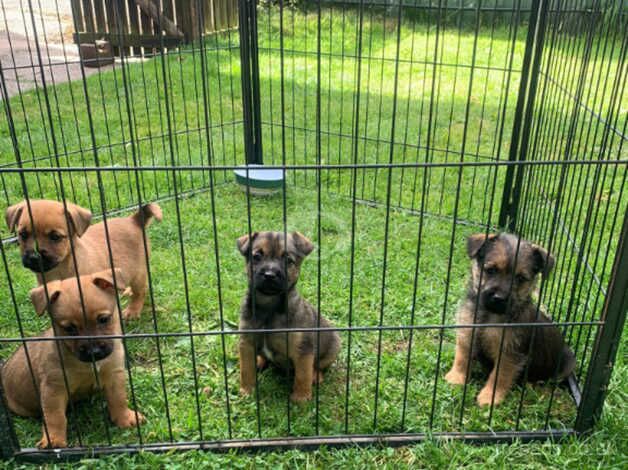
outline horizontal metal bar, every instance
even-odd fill
[[[73,39],[76,44],[92,44],[97,40],[106,40],[110,42],[112,46],[117,47],[173,47],[183,42],[184,38],[181,37],[162,35],[130,34],[126,33],[80,32],[73,33]]]
[[[567,89],[548,74],[542,71],[539,73],[548,79],[547,80],[553,84],[558,90],[566,95],[570,100],[578,105],[588,113],[594,118],[603,124],[607,128],[617,135],[623,140],[628,140],[628,135],[623,134],[620,130],[606,121],[602,116],[598,114],[590,108],[584,103],[580,100],[577,100],[575,95],[574,95]]]
[[[475,65],[460,63],[451,63],[434,61],[416,60],[390,57],[374,56],[362,55],[359,57],[353,54],[343,54],[320,51],[310,51],[294,49],[266,47],[263,46],[258,49],[265,52],[280,53],[291,55],[307,55],[337,58],[347,60],[349,59],[375,62],[379,61],[404,64],[417,65],[424,65],[444,67],[462,68],[466,68],[474,70],[485,70],[506,73],[521,73],[520,69],[510,69],[499,67],[492,67],[480,65]]]
[[[160,452],[201,450],[225,453],[230,452],[251,452],[289,450],[293,449],[304,450],[314,450],[323,446],[331,448],[382,445],[393,447],[404,446],[437,440],[450,441],[468,441],[481,444],[510,443],[517,441],[524,443],[539,440],[559,441],[569,437],[579,435],[572,429],[566,428],[561,430],[523,431],[475,432],[442,432],[395,434],[361,435],[356,434],[327,436],[253,439],[242,439],[136,445],[116,445],[109,447],[78,447],[62,449],[43,450],[32,448],[24,448],[13,456],[18,460],[34,463],[94,457],[121,453],[132,454],[144,451]]]
[[[201,52],[201,48],[191,47],[187,44],[185,47],[171,48],[162,54],[161,52],[151,53],[144,53],[140,55],[126,56],[127,61],[127,65],[132,65],[135,63],[128,59],[148,59],[159,58],[163,56],[177,56],[185,54],[193,54]],[[16,66],[15,64],[11,66],[3,64],[3,72],[29,69],[34,70],[39,75],[42,66],[45,69],[55,67],[70,65],[78,65],[82,62],[79,60],[54,61],[49,60],[43,64],[35,63]],[[239,49],[239,44],[234,44],[227,46],[209,46],[204,49],[206,53],[224,50],[230,51],[231,50]],[[120,65],[122,64],[119,60],[115,64]]]
[[[264,165],[264,169],[285,170],[365,169],[438,168],[506,167],[511,166],[589,166],[593,165],[612,166],[628,166],[628,159],[621,159],[617,160],[575,160],[553,161],[536,160],[516,161],[505,160],[488,162],[484,161],[480,162],[430,162],[396,163],[350,164],[297,164],[275,165]],[[174,166],[160,165],[132,166],[128,165],[118,165],[114,166],[104,166],[98,167],[92,166],[76,167],[0,168],[0,173],[45,173],[92,172],[161,171],[220,171],[242,169],[244,165],[178,165]]]
[[[431,218],[450,221],[455,220],[456,225],[470,226],[497,231],[500,230],[495,226],[491,226],[485,223],[472,221],[464,218],[460,218],[456,217],[455,219],[451,216],[435,213],[428,211],[421,212],[420,210],[407,208],[402,206],[392,204],[388,206],[385,202],[380,202],[368,199],[355,198],[356,204],[363,205],[375,208],[380,208],[384,209],[388,207],[393,210],[414,216]],[[350,202],[352,201],[351,197],[337,194],[332,192],[334,194]]]
[[[207,126],[197,127],[192,127],[171,132],[139,137],[136,137],[132,140],[126,140],[104,144],[96,147],[87,147],[77,150],[67,151],[57,155],[53,154],[46,155],[29,159],[22,159],[22,165],[26,164],[44,161],[48,161],[58,156],[64,158],[76,155],[91,153],[95,151],[102,153],[107,153],[109,149],[121,146],[149,141],[160,140],[174,136],[184,136],[188,134],[204,131],[206,129],[221,129],[229,126],[234,127],[237,125],[242,124],[243,120],[235,120]],[[16,168],[17,162],[0,164],[0,172],[5,168]],[[43,167],[49,169],[52,167]]]
[[[202,194],[210,191],[210,187],[204,187],[186,191],[179,191],[176,195],[172,194],[150,199],[151,202],[161,202],[170,201],[177,197],[180,199],[184,199],[198,194]],[[138,209],[137,204],[132,204],[121,208],[111,210],[107,212],[107,217],[116,216]],[[17,236],[12,236],[1,240],[4,246],[17,242]],[[103,218],[103,214],[96,214],[92,217],[95,221]],[[222,186],[227,182],[214,182],[214,188]]]
[[[246,329],[212,330],[193,332],[132,333],[112,335],[64,336],[44,337],[38,336],[34,337],[0,338],[0,343],[35,342],[63,340],[112,339],[128,339],[165,338],[198,337],[208,336],[279,333],[302,332],[325,332],[329,331],[344,332],[370,332],[389,331],[467,329],[475,328],[479,329],[488,328],[511,328],[530,327],[547,328],[555,326],[595,326],[603,325],[604,321],[591,321],[589,322],[566,322],[546,323],[542,322],[534,323],[494,323],[472,324],[453,324],[403,325],[362,326],[340,327],[314,327],[292,328],[260,329]]]
[[[422,145],[418,145],[401,141],[392,142],[381,138],[376,138],[364,136],[357,136],[336,132],[306,128],[299,126],[287,124],[284,125],[270,121],[262,121],[262,125],[281,127],[311,134],[318,134],[336,137],[364,142],[370,142],[378,144],[383,144],[388,146],[392,144],[398,146],[408,148],[415,150],[428,150],[434,153],[450,154],[454,155],[461,156],[462,152],[456,150],[437,148],[439,147],[430,147]],[[491,155],[465,152],[464,157],[485,159],[491,161],[496,161],[495,157]]]

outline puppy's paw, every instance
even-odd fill
[[[123,310],[122,315],[123,319],[126,320],[134,320],[139,318],[141,311],[141,309],[137,309],[129,307],[128,307]]]
[[[452,368],[445,376],[445,380],[449,383],[453,385],[464,385],[466,382],[466,374],[457,370]]]
[[[479,406],[490,406],[492,402],[496,406],[502,403],[504,399],[504,395],[496,391],[493,399],[493,388],[491,387],[485,386],[479,393],[477,397],[477,402]]]
[[[312,384],[321,384],[323,383],[324,375],[322,371],[318,371],[314,370],[312,378]]]
[[[241,396],[246,397],[250,396],[253,390],[253,387],[245,386],[241,386],[239,392]]]
[[[306,402],[307,401],[311,400],[312,396],[311,391],[307,392],[299,392],[295,391],[291,394],[290,398],[293,402],[298,403]]]
[[[145,422],[146,420],[144,416],[140,413],[130,409],[126,409],[118,414],[118,415],[112,418],[112,420],[117,427],[123,428],[127,428],[134,427]]]
[[[268,368],[268,362],[266,358],[260,355],[257,355],[256,360],[256,366],[258,370],[264,370],[267,366]]]
[[[49,434],[50,439],[48,439],[48,436],[44,433],[41,440],[36,444],[37,448],[43,449],[52,448],[63,448],[67,447],[66,437],[57,436],[53,435],[54,434]]]

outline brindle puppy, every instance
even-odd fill
[[[315,308],[299,295],[296,286],[302,261],[315,248],[309,240],[298,232],[292,232],[285,237],[283,232],[254,232],[251,236],[245,235],[237,239],[237,246],[242,255],[246,257],[249,288],[241,306],[240,329],[276,329],[326,327],[331,327],[330,322],[319,314]],[[245,334],[240,337],[240,393],[249,396],[255,384],[256,356],[258,366],[263,367],[267,360],[284,369],[295,369],[294,385],[291,399],[298,402],[312,399],[312,383],[322,382],[323,376],[322,371],[334,362],[340,347],[340,338],[336,331],[325,331],[318,334],[312,330],[286,333]]]
[[[538,246],[509,234],[474,234],[467,239],[467,253],[473,261],[467,295],[458,312],[457,321],[461,324],[510,323],[551,323],[551,319],[541,312],[537,315],[537,304],[532,297],[538,273],[545,278],[554,266],[555,260],[546,250]],[[494,398],[494,404],[501,403],[514,383],[528,364],[528,381],[562,380],[570,375],[575,365],[574,354],[565,343],[558,328],[552,325],[541,327],[476,328],[471,346],[472,328],[460,328],[457,333],[455,359],[451,370],[444,376],[450,384],[464,384],[467,380],[468,361],[475,358],[492,368],[488,380],[477,397],[479,406],[490,405]],[[496,367],[504,334],[499,372]],[[527,356],[532,341],[531,356]]]

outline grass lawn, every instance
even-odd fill
[[[457,303],[464,291],[468,265],[463,243],[466,236],[496,224],[505,170],[492,167],[438,168],[323,170],[290,170],[285,195],[249,199],[232,181],[231,171],[212,171],[214,189],[174,201],[168,195],[208,188],[210,172],[186,170],[127,172],[28,173],[24,179],[31,197],[58,198],[62,188],[68,198],[101,214],[100,184],[106,210],[125,209],[141,200],[160,200],[165,219],[150,227],[153,306],[147,305],[141,318],[124,326],[127,333],[219,332],[223,318],[224,344],[219,335],[127,340],[135,406],[149,419],[141,429],[142,443],[323,435],[415,432],[565,429],[572,427],[577,409],[567,391],[547,385],[516,387],[503,405],[491,411],[477,408],[474,399],[483,384],[481,371],[475,370],[464,401],[462,389],[451,387],[442,379],[453,359],[455,333],[451,328],[408,330],[342,332],[343,349],[311,404],[293,405],[288,401],[292,378],[271,368],[259,374],[255,398],[238,397],[237,337],[228,331],[237,328],[239,305],[246,288],[243,260],[234,246],[237,237],[252,230],[300,230],[314,241],[318,249],[304,262],[299,290],[338,326],[453,325]],[[399,32],[376,13],[365,14],[361,62],[356,60],[357,16],[351,10],[324,10],[319,24],[315,15],[287,9],[283,19],[274,8],[260,10],[260,77],[264,155],[267,163],[309,164],[322,163],[376,163],[489,161],[507,158],[525,38],[525,25],[515,30],[506,22],[487,22],[476,41],[471,29],[440,29],[438,57],[432,57],[437,39],[434,23],[404,20]],[[20,156],[27,167],[85,166],[239,164],[244,163],[239,55],[234,34],[224,33],[207,41],[204,59],[196,48],[91,77],[85,83],[90,99],[88,109],[80,81],[10,99]],[[414,447],[297,451],[250,456],[197,453],[106,457],[82,462],[87,467],[138,466],[259,466],[473,467],[500,466],[621,468],[627,464],[626,362],[624,337],[603,418],[592,435],[563,442],[483,446],[431,441]],[[575,251],[566,234],[557,230],[555,253],[559,261],[544,301],[556,319],[599,318],[600,295],[567,287],[593,284],[595,277],[572,266]],[[15,314],[18,310],[26,337],[38,334],[49,322],[35,316],[27,296],[34,276],[21,267],[17,246],[6,245],[6,274],[0,277],[0,292],[8,293],[9,278],[16,292],[16,306],[9,295],[1,295],[0,336],[19,337]],[[76,445],[138,444],[138,432],[115,430],[103,416],[103,398],[96,395],[69,412],[69,442]],[[604,197],[597,211],[623,214],[622,179],[606,177],[591,187],[587,166],[571,168],[565,178],[586,182],[571,192],[557,212],[579,238],[583,232],[581,208],[585,197],[599,191]],[[542,243],[549,235],[544,222],[553,213],[557,171],[540,169],[525,174],[524,188],[529,211],[523,231]],[[580,348],[578,374],[585,374],[595,328],[589,326],[566,330],[569,341]],[[2,172],[0,210],[24,198],[19,175]],[[22,447],[32,447],[42,430],[39,421],[15,418],[15,425]],[[617,242],[615,219],[605,216],[591,242],[601,250]],[[5,114],[0,117],[0,164],[15,165]],[[568,116],[570,110],[548,103],[544,119]],[[608,285],[608,263],[594,266],[604,286]],[[578,67],[581,58],[558,50],[570,67]],[[599,61],[611,71],[618,58],[612,52]],[[320,121],[316,123],[317,74],[320,69]],[[573,147],[583,151],[596,144],[594,137]],[[15,347],[3,343],[0,355],[6,358]],[[320,62],[316,56],[319,26],[322,34]],[[51,121],[46,114],[45,99],[50,99]],[[590,104],[607,111],[608,101]],[[573,310],[565,298],[575,298]]]

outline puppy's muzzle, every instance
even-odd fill
[[[255,283],[255,288],[259,291],[265,294],[276,294],[285,290],[287,286],[282,272],[278,269],[274,268],[262,268],[256,272],[254,281]]]
[[[98,361],[104,359],[110,355],[113,351],[113,347],[112,343],[98,342],[94,342],[90,343],[84,343],[80,345],[77,351],[77,358],[83,362],[87,362]]]
[[[485,308],[490,311],[499,314],[505,314],[508,308],[509,294],[497,291],[485,291],[482,295],[482,302]]]
[[[58,263],[53,259],[44,253],[38,253],[34,251],[28,251],[23,254],[22,259],[23,266],[35,272],[39,273],[48,271],[55,267]]]

